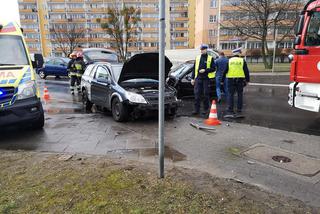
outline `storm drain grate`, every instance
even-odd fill
[[[320,172],[320,159],[313,158],[300,154],[295,153],[277,148],[261,144],[256,144],[247,150],[241,153],[242,155],[260,162],[289,171],[297,174],[310,177],[314,176]]]

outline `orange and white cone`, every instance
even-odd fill
[[[47,101],[48,99],[49,101],[50,97],[47,86],[44,86],[44,92],[43,99]]]
[[[206,119],[204,123],[207,125],[214,126],[221,125],[221,122],[218,120],[217,113],[216,103],[214,99],[212,102],[212,104],[210,112],[209,117],[207,120]]]

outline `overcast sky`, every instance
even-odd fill
[[[18,1],[16,0],[0,0],[0,20],[11,21],[15,21],[19,23],[20,23],[19,16],[18,5]]]

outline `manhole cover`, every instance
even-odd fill
[[[287,157],[283,156],[273,156],[272,159],[277,162],[283,163],[287,163],[291,162],[291,159]]]
[[[261,162],[283,169],[290,171],[297,174],[311,177],[314,176],[320,172],[320,159],[313,158],[300,154],[295,153],[266,145],[262,144],[257,144],[250,148],[246,151],[242,152],[242,155]]]

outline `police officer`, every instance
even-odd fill
[[[227,113],[224,117],[242,117],[243,97],[243,89],[250,80],[249,70],[246,61],[242,58],[240,56],[241,52],[241,48],[239,48],[232,51],[233,53],[233,57],[229,59],[229,62],[227,67],[225,73],[227,79],[228,91],[228,106]],[[236,92],[238,96],[237,105],[237,114],[235,114],[234,109],[234,95]]]
[[[70,71],[71,79],[71,84],[70,86],[71,94],[74,95],[75,84],[76,82],[77,86],[78,94],[81,90],[81,88],[80,87],[82,74],[84,73],[85,69],[85,64],[83,60],[83,56],[82,52],[78,52],[76,55],[76,59],[73,62],[71,66],[71,73]]]
[[[225,95],[227,100],[227,82],[225,76],[224,78],[224,73],[228,66],[228,58],[226,57],[225,56],[224,52],[219,52],[219,58],[215,60],[216,68],[217,66],[216,75],[216,89],[217,99],[218,103],[220,103],[222,98],[221,83],[223,83]]]
[[[210,83],[210,79],[213,79],[215,76],[215,66],[213,57],[207,54],[208,45],[203,44],[200,46],[201,54],[196,59],[194,66],[194,70],[192,74],[192,77],[191,84],[194,85],[195,100],[195,104],[194,108],[193,115],[198,115],[200,112],[200,104],[202,93],[204,96],[203,102],[204,114],[206,114],[209,112],[210,104],[210,91],[209,87]]]

